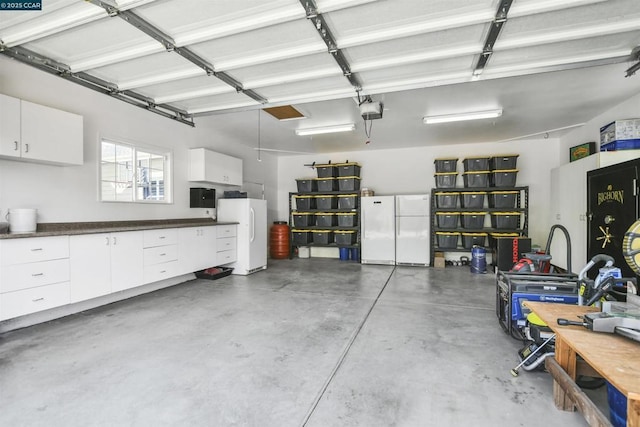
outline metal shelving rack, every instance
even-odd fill
[[[465,248],[461,246],[454,248],[439,248],[437,245],[437,237],[436,232],[445,232],[494,233],[517,233],[522,236],[528,236],[528,186],[522,187],[475,187],[453,188],[433,188],[431,191],[431,218],[430,259],[431,265],[434,265],[435,252],[471,252],[471,249]],[[517,227],[512,229],[498,228],[489,228],[485,227],[477,229],[472,229],[460,227],[450,228],[444,228],[438,227],[436,212],[478,212],[478,211],[490,213],[495,212],[518,212],[523,213],[522,218],[518,219]],[[455,193],[460,194],[464,192],[492,192],[495,191],[518,191],[516,198],[516,208],[438,208],[436,205],[436,193]],[[486,250],[493,251],[487,245]]]
[[[326,191],[304,192],[289,192],[289,219],[291,234],[290,238],[291,244],[291,256],[293,256],[295,249],[300,246],[317,247],[354,248],[360,248],[361,232],[360,195],[357,189],[352,191]],[[294,208],[293,199],[296,195],[318,196],[327,195],[350,195],[355,194],[357,199],[356,205],[357,207],[353,209],[304,209],[299,212],[320,213],[356,213],[357,217],[357,226],[348,227],[338,226],[314,226],[298,227],[293,225],[293,216],[298,210]],[[293,239],[293,229],[300,230],[331,230],[335,231],[339,230],[352,231],[356,231],[356,243],[351,245],[339,245],[335,243],[325,244],[321,244],[310,242],[303,245],[296,244]]]

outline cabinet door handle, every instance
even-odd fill
[[[14,141],[14,151],[18,151],[19,147],[18,141]]]
[[[109,245],[110,243],[109,237],[105,237],[106,241],[106,245]]]
[[[117,237],[113,237],[113,245],[117,245]]]
[[[35,273],[31,275],[33,276],[32,277],[44,276],[44,273]]]
[[[160,254],[158,255],[160,256],[166,256],[166,253],[162,253]]]
[[[37,298],[32,300],[32,302],[36,302],[43,301],[44,299],[44,297],[40,297],[42,298]]]
[[[33,252],[40,251],[44,250],[41,248],[34,248],[30,250]]]
[[[166,236],[160,236],[159,239],[161,240],[166,238]]]
[[[162,270],[161,272],[160,270],[160,274],[162,274],[166,273],[166,270]]]
[[[29,144],[25,144],[25,153],[28,153],[29,151]]]

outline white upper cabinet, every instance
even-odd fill
[[[203,148],[190,149],[189,156],[189,181],[215,183],[238,186],[241,186],[243,181],[243,163],[242,159],[237,158],[219,153]]]
[[[62,165],[83,165],[83,117],[79,115],[17,99],[0,94],[0,110],[3,114],[0,118],[0,157],[19,160]]]

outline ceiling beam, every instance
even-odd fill
[[[299,0],[305,11],[307,19],[312,22],[318,33],[326,45],[329,52],[341,69],[343,74],[354,88],[357,93],[362,89],[362,85],[358,77],[351,71],[351,67],[343,53],[339,48],[335,38],[321,13],[319,13],[315,0]]]
[[[187,112],[166,104],[155,104],[153,100],[145,96],[132,91],[119,91],[116,85],[83,72],[74,73],[70,71],[70,67],[54,60],[21,47],[11,47],[0,51],[2,54],[46,72],[63,78],[85,87],[144,109],[187,125],[194,126],[193,118]]]
[[[211,64],[202,58],[187,47],[178,47],[173,39],[155,26],[133,12],[129,10],[123,11],[117,10],[110,4],[100,0],[87,0],[105,9],[110,16],[117,16],[138,29],[150,37],[162,44],[166,51],[176,53],[188,61],[199,67],[205,71],[207,75],[216,77],[225,83],[233,87],[238,93],[242,93],[260,103],[267,103],[267,99],[250,89],[245,89],[239,81],[235,79],[227,73],[215,70]]]
[[[494,20],[491,22],[488,34],[483,47],[483,50],[479,57],[473,70],[473,75],[478,76],[482,73],[493,52],[494,47],[504,24],[507,22],[507,16],[513,0],[501,0],[496,13]]]

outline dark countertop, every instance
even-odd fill
[[[33,233],[24,233],[12,234],[0,233],[0,239],[9,239],[37,237],[74,235],[143,230],[152,229],[177,228],[207,226],[228,225],[237,224],[237,222],[218,222],[210,218],[186,218],[184,219],[146,220],[116,221],[88,222],[52,223],[41,223],[37,224],[37,231]]]

